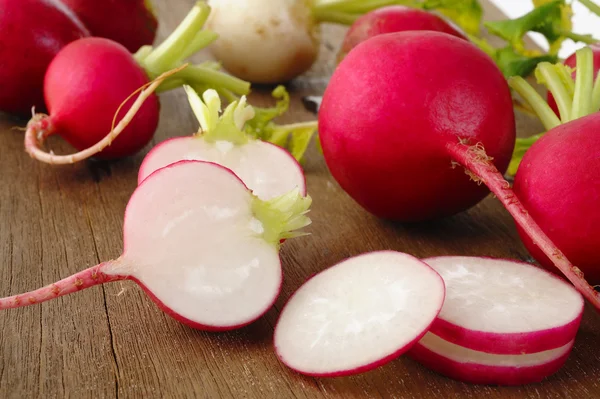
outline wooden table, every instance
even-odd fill
[[[376,219],[357,206],[332,180],[319,153],[312,148],[306,166],[309,191],[313,197],[311,236],[287,242],[282,251],[285,279],[282,295],[267,315],[248,327],[229,333],[206,333],[187,328],[162,313],[133,282],[120,282],[97,287],[33,307],[0,312],[0,398],[113,398],[174,398],[178,397],[227,398],[355,398],[479,398],[485,394],[492,398],[600,398],[600,316],[587,308],[572,355],[562,370],[541,384],[510,388],[467,385],[435,374],[404,356],[376,370],[350,378],[324,379],[310,378],[294,373],[278,362],[271,346],[274,323],[285,300],[309,276],[346,257],[370,250],[392,249],[423,257],[448,254],[480,255],[528,260],[528,254],[519,240],[513,221],[496,200],[490,197],[469,211],[442,221],[409,227]],[[0,296],[15,294],[42,286],[105,260],[119,256],[122,249],[122,217],[127,202],[136,185],[136,172],[145,153],[113,164],[82,163],[65,167],[54,167],[31,160],[22,149],[22,132],[10,128],[18,123],[4,116],[0,121]],[[291,112],[282,119],[286,122],[309,120],[315,117],[302,107],[301,97],[321,94],[334,65],[333,56],[343,33],[343,28],[327,26],[321,60],[311,72],[291,85],[293,104]],[[192,133],[197,127],[182,90],[162,95],[162,120],[153,145],[169,137]],[[192,0],[156,1],[161,18],[161,39],[189,10]],[[519,115],[520,134],[530,134],[542,129],[533,119]],[[271,103],[267,92],[256,90],[250,100],[257,105]],[[71,150],[59,140],[50,140],[51,147],[60,154]],[[498,17],[497,11],[487,6],[487,18]]]

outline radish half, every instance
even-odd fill
[[[199,160],[217,163],[231,169],[260,199],[268,199],[282,195],[297,188],[303,196],[307,193],[304,174],[300,165],[288,151],[271,143],[253,139],[244,132],[244,124],[255,116],[254,108],[247,105],[245,97],[229,104],[220,118],[221,102],[216,90],[207,90],[201,99],[195,91],[188,86],[185,86],[190,104],[200,123],[200,131],[194,136],[172,138],[154,147],[145,158],[139,170],[138,184],[156,170],[181,160]]]
[[[282,278],[282,271],[278,254],[280,239],[294,237],[302,234],[294,231],[311,223],[305,215],[311,203],[310,197],[302,197],[296,190],[270,201],[262,201],[255,197],[231,171],[216,164],[193,161],[183,161],[157,171],[140,185],[133,194],[126,209],[124,227],[124,252],[119,258],[90,268],[58,282],[32,292],[7,298],[0,299],[0,309],[13,308],[35,304],[106,282],[129,279],[138,283],[163,311],[188,326],[206,330],[228,330],[246,325],[257,319],[269,309],[279,294]]]
[[[501,355],[479,352],[450,343],[431,333],[427,333],[408,353],[410,357],[432,370],[449,377],[468,383],[498,385],[520,385],[538,382],[558,371],[565,363],[573,346],[574,340],[558,348],[537,353],[521,355]]]
[[[440,314],[429,330],[444,339],[458,345],[478,351],[497,354],[519,354],[534,353],[561,347],[572,341],[577,333],[583,313],[584,303],[582,296],[568,283],[547,271],[529,264],[499,259],[453,256],[447,256],[425,259],[424,261],[441,275],[446,285],[446,298]]]
[[[312,277],[295,292],[282,311],[274,332],[274,344],[278,358],[290,368],[307,375],[332,377],[359,373],[381,366],[402,354],[424,335],[440,310],[445,294],[444,283],[440,276],[423,262],[409,255],[391,251],[381,251],[350,258]]]

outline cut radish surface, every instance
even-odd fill
[[[384,364],[402,354],[415,342],[423,336],[437,315],[444,300],[444,283],[438,274],[420,260],[406,254],[389,251],[384,251],[361,255],[348,259],[312,277],[296,291],[285,306],[275,329],[274,343],[277,354],[281,361],[289,367],[301,373],[316,376],[337,376],[354,374],[372,369]]]
[[[299,189],[302,195],[307,194],[304,174],[300,165],[288,151],[276,145],[247,137],[243,129],[245,123],[254,117],[254,109],[247,105],[245,97],[238,101],[231,103],[219,118],[221,104],[217,91],[211,90],[206,91],[201,99],[196,92],[186,86],[189,101],[200,123],[201,129],[199,133],[193,136],[172,138],[154,147],[145,158],[139,170],[138,184],[156,170],[175,162],[183,160],[199,160],[217,163],[231,169],[260,199],[268,199],[285,194],[293,189]]]
[[[518,385],[539,382],[559,370],[568,358],[574,343],[571,341],[558,348],[532,354],[516,355],[504,355],[490,354],[469,349],[450,343],[431,333],[427,333],[408,353],[409,356],[430,369],[446,376],[465,382],[480,384],[509,385]]]
[[[157,171],[136,189],[126,209],[124,228],[124,252],[118,259],[100,264],[54,284],[26,294],[0,299],[0,309],[30,305],[109,281],[128,279],[136,281],[165,312],[189,326],[209,330],[224,330],[240,327],[254,321],[269,309],[279,294],[282,274],[278,253],[280,240],[302,234],[294,231],[307,225],[311,221],[304,215],[310,205],[310,197],[301,197],[297,190],[269,201],[263,201],[254,196],[232,172],[216,164],[192,161],[183,161]]]
[[[539,352],[564,346],[574,338],[579,327],[584,307],[583,298],[571,285],[552,274],[533,265],[506,260],[486,258],[451,256],[425,259],[424,261],[441,275],[446,285],[446,297],[443,308],[431,328],[431,332],[452,343],[479,351],[498,354],[519,354]]]

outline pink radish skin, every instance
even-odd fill
[[[583,297],[569,284],[550,273],[533,265],[501,259],[452,256],[446,256],[422,260],[441,275],[446,285],[446,298],[443,308],[431,327],[430,332],[451,343],[477,351],[498,354],[530,354],[562,347],[574,339],[579,327],[584,308]]]
[[[429,332],[421,342],[414,345],[408,353],[408,356],[430,369],[443,375],[464,382],[478,384],[513,386],[529,384],[540,382],[555,373],[564,365],[570,354],[574,342],[572,341],[559,348],[540,353],[527,355],[491,355],[462,348],[442,340]],[[472,359],[477,359],[482,363],[477,363]]]
[[[460,31],[460,29],[444,19],[432,13],[418,9],[399,5],[397,6],[389,6],[374,10],[362,16],[353,23],[346,34],[337,60],[340,61],[358,44],[370,38],[381,34],[408,31],[436,31],[449,34],[467,40],[466,36]]]
[[[0,110],[20,116],[31,115],[32,106],[41,111],[45,108],[42,88],[45,71],[56,54],[69,43],[78,39],[89,36],[89,32],[79,19],[58,0],[0,0],[0,29],[1,35],[0,58],[2,62],[0,69]]]
[[[503,175],[510,161],[515,142],[515,123],[510,90],[502,74],[491,58],[467,41],[439,32],[414,31],[379,35],[359,44],[340,64],[334,73],[325,92],[319,113],[319,132],[325,160],[333,176],[343,189],[361,206],[376,216],[406,222],[416,222],[449,216],[465,210],[480,202],[490,191],[494,193],[515,220],[561,271],[596,308],[600,309],[600,295],[585,280],[580,273],[540,228],[515,195]],[[444,63],[438,62],[441,54],[445,55]],[[484,185],[474,184],[473,178]]]
[[[293,236],[293,232],[280,230],[288,224],[296,228],[305,226],[311,221],[303,215],[310,205],[310,198],[301,198],[296,191],[285,195],[276,206],[271,203],[258,200],[230,170],[216,164],[193,161],[182,161],[156,171],[136,189],[126,208],[124,228],[124,252],[118,259],[100,264],[53,284],[28,293],[0,299],[0,310],[36,304],[107,282],[129,279],[139,284],[154,302],[169,315],[190,327],[213,331],[229,330],[248,325],[260,317],[271,307],[278,295],[281,286],[282,274],[278,252],[280,235],[287,237]],[[262,214],[266,211],[270,219],[263,224]],[[274,225],[267,224],[275,217]]]
[[[282,310],[274,332],[274,346],[278,357],[285,365],[302,374],[321,377],[345,376],[364,372],[386,364],[406,351],[424,335],[440,310],[445,296],[444,284],[440,276],[424,263],[409,255],[391,251],[379,251],[347,259],[312,277],[295,292]]]
[[[133,0],[121,1],[117,0],[101,1],[77,0],[60,0],[73,11],[91,32],[93,36],[107,38],[121,44],[134,54],[142,45],[151,45],[155,39],[158,26],[158,22],[154,14],[149,0]]]

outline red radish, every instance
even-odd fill
[[[132,94],[150,84],[149,80],[160,75],[165,84],[173,88],[188,81],[244,94],[249,90],[249,84],[211,69],[192,66],[179,70],[182,57],[186,57],[202,47],[204,40],[214,40],[214,34],[201,30],[210,10],[204,3],[198,3],[168,38],[155,49],[145,48],[143,52],[136,54],[137,59],[123,46],[109,39],[93,37],[77,40],[64,47],[55,57],[48,68],[44,81],[44,92],[49,115],[37,115],[29,122],[25,140],[26,150],[36,159],[50,163],[72,163],[93,155],[105,159],[121,158],[135,153],[143,148],[153,137],[159,118],[159,104],[157,96],[148,92],[147,100],[133,113],[131,106],[134,101]],[[42,152],[39,147],[45,139],[52,134],[59,134],[81,153],[71,155],[59,156]],[[124,129],[112,131],[113,124],[119,122],[128,113],[132,116]],[[100,141],[110,136],[109,146],[96,146]],[[173,68],[172,76],[164,76],[165,71]]]
[[[144,45],[151,45],[155,39],[158,26],[158,22],[153,12],[152,5],[149,0],[107,0],[103,1],[75,0],[61,0],[73,11],[91,32],[93,36],[108,38],[123,45],[131,52],[135,52]]]
[[[183,161],[156,171],[135,190],[126,208],[124,226],[124,250],[120,257],[85,270],[65,279],[32,292],[0,299],[0,309],[15,308],[35,304],[107,282],[129,279],[139,284],[156,304],[169,315],[190,327],[207,330],[229,330],[249,324],[266,312],[278,296],[282,279],[282,273],[279,256],[279,239],[302,235],[296,231],[311,223],[305,215],[311,203],[310,197],[303,197],[294,191],[269,201],[263,201],[254,196],[232,172],[216,164],[194,161]]]
[[[444,299],[444,284],[440,276],[424,263],[409,255],[391,251],[380,251],[349,258],[312,277],[295,292],[282,311],[274,331],[274,346],[280,360],[289,367],[303,374],[314,376],[329,377],[355,374],[381,366],[402,354],[424,335],[440,310]]]
[[[419,221],[451,215],[472,207],[484,198],[488,192],[485,185],[496,195],[515,220],[554,263],[596,307],[600,309],[600,294],[593,289],[541,229],[514,194],[502,174],[507,168],[515,141],[515,123],[510,90],[501,72],[490,57],[467,41],[439,32],[411,31],[376,36],[355,47],[340,64],[334,73],[324,94],[319,114],[319,132],[325,160],[333,176],[344,190],[361,206],[376,216],[401,221]],[[443,53],[445,62],[438,62]]]
[[[537,353],[521,355],[498,355],[474,351],[448,342],[431,333],[427,333],[407,354],[428,368],[441,374],[464,382],[478,384],[515,386],[540,382],[556,372],[563,366],[570,354],[574,342],[572,341],[559,348]]]
[[[467,40],[467,37],[461,32],[459,28],[437,15],[419,9],[398,5],[384,7],[370,12],[357,19],[351,26],[347,32],[338,55],[338,61],[341,61],[350,50],[360,43],[370,38],[381,34],[405,31],[436,31],[446,33]]]
[[[32,107],[43,110],[44,104],[42,87],[45,72],[49,64],[54,57],[64,46],[73,41],[90,35],[88,31],[78,18],[58,0],[0,0],[0,61],[0,110],[21,116],[31,114]]]
[[[301,167],[291,154],[282,148],[273,144],[250,138],[244,131],[244,124],[255,116],[254,108],[246,104],[246,97],[229,104],[220,118],[221,102],[216,90],[207,90],[203,95],[203,100],[190,86],[185,86],[191,106],[200,123],[200,131],[194,136],[172,138],[154,147],[145,158],[139,170],[138,184],[158,169],[181,160],[199,160],[217,163],[230,169],[261,199],[269,199],[280,196],[294,189],[298,189],[302,195],[306,195],[306,186],[304,174]]]
[[[499,259],[452,256],[445,256],[422,260],[442,276],[446,286],[446,298],[441,311],[431,328],[430,332],[451,343],[477,351],[496,354],[524,354],[535,353],[562,347],[574,339],[579,327],[583,312],[584,304],[582,297],[572,286],[552,274],[532,265]]]

